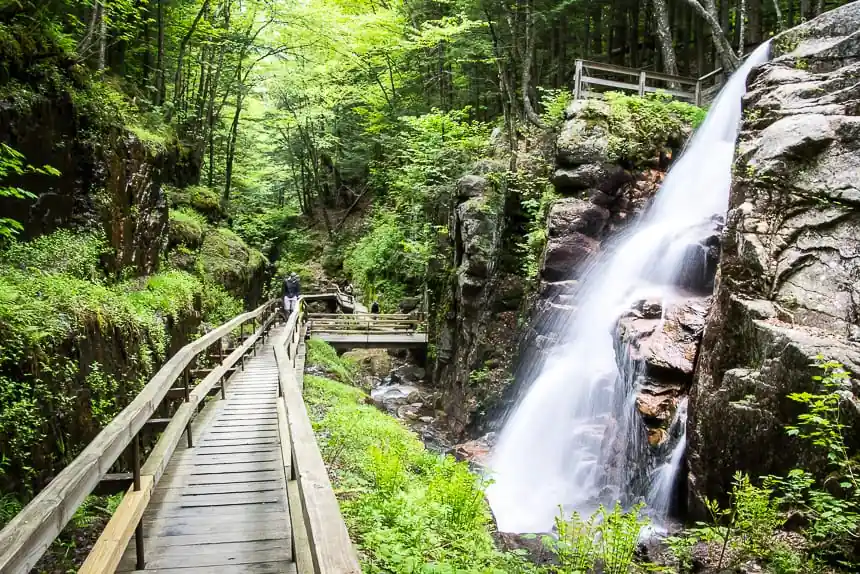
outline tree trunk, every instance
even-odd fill
[[[164,11],[164,0],[156,0],[157,4],[157,45],[156,68],[156,92],[155,105],[163,105],[166,92],[164,62],[165,32]]]
[[[663,71],[668,74],[674,75],[678,74],[677,66],[672,39],[672,33],[669,22],[668,8],[665,0],[652,0],[654,10],[656,34],[661,49],[663,64]]]
[[[523,102],[524,116],[534,125],[541,128],[545,127],[534,109],[529,95],[531,80],[531,71],[533,58],[535,50],[535,45],[533,25],[533,19],[530,2],[531,1],[527,0],[526,5],[526,14],[525,31],[526,37],[525,54],[523,55],[521,79],[521,86]]]
[[[98,42],[98,54],[97,71],[102,74],[106,67],[106,28],[105,7],[104,0],[100,0],[98,3],[99,21]]]
[[[780,0],[773,0],[774,9],[777,21],[777,32],[781,32],[785,30],[785,26],[781,9],[780,4]],[[789,0],[789,7],[791,4],[791,0]]]
[[[708,23],[711,28],[714,43],[721,58],[723,66],[727,73],[733,72],[738,67],[738,59],[733,52],[731,45],[726,38],[716,16],[716,6],[713,0],[706,0],[708,7],[707,9],[696,0],[686,0],[689,5]]]
[[[800,22],[804,22],[809,19],[810,11],[810,3],[809,5],[810,0],[800,0]]]
[[[746,0],[740,0],[739,11],[737,20],[738,24],[738,44],[737,52],[739,57],[742,57],[745,52],[746,4]]]
[[[225,168],[225,184],[221,202],[225,210],[229,202],[232,186],[232,176],[238,130],[244,97],[243,88],[241,85],[236,89],[238,90],[235,111],[228,138]]]
[[[173,100],[174,108],[177,108],[179,104],[179,95],[183,90],[183,83],[182,70],[184,58],[188,43],[192,37],[201,19],[208,9],[209,4],[209,0],[204,0],[191,25],[182,39],[179,46],[175,75],[174,76],[174,98]]]
[[[747,35],[748,39],[746,44],[757,45],[761,42],[762,34],[762,24],[761,20],[762,6],[761,0],[746,0],[747,7],[746,11],[748,18]],[[746,53],[746,46],[745,44],[743,53]]]

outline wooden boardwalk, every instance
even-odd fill
[[[119,565],[118,572],[158,572],[164,574],[241,574],[296,573],[296,566],[292,559],[291,536],[285,470],[289,463],[289,446],[283,452],[278,409],[278,371],[272,344],[260,345],[255,356],[247,357],[244,370],[239,370],[228,380],[225,399],[211,398],[192,425],[194,445],[191,449],[184,442],[176,451],[153,493],[143,518],[145,570],[135,570],[135,544],[132,539]],[[279,329],[271,332],[276,338]]]

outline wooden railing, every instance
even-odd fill
[[[699,78],[692,78],[665,74],[584,60],[576,60],[574,81],[574,99],[590,97],[600,97],[600,92],[591,88],[596,86],[617,90],[632,91],[643,97],[646,93],[664,92],[678,99],[686,100],[699,106],[709,103],[722,86],[723,77],[722,68]],[[636,84],[620,78],[636,78]]]
[[[0,572],[12,574],[28,572],[57,537],[86,497],[104,481],[108,480],[111,469],[123,453],[128,451],[131,458],[131,486],[79,572],[92,573],[113,572],[131,538],[135,535],[138,567],[142,568],[145,550],[141,518],[151,495],[184,433],[190,448],[193,444],[192,422],[199,406],[207,395],[220,390],[223,398],[226,378],[238,362],[243,369],[245,354],[256,351],[257,340],[265,340],[267,331],[278,314],[279,301],[270,301],[253,311],[240,315],[182,348],[163,366],[132,401],[0,532]],[[164,429],[145,461],[141,460],[141,434],[145,428]],[[181,397],[183,401],[170,418],[153,418],[166,397]],[[201,355],[219,359],[216,367],[202,371],[192,369]],[[222,339],[233,334],[239,330],[239,345],[225,354]],[[193,377],[201,375],[202,379],[193,386]],[[249,335],[245,335],[245,325],[251,326]]]
[[[426,323],[422,315],[392,314],[376,314],[354,315],[332,314],[313,313],[308,315],[308,330],[313,331],[318,331],[346,333],[389,332],[395,331],[402,332],[426,332]]]
[[[288,482],[288,496],[291,519],[293,558],[299,573],[332,574],[359,574],[361,570],[321,455],[303,399],[301,378],[304,364],[303,343],[306,327],[306,315],[304,311],[304,300],[300,298],[299,309],[291,314],[281,335],[273,341],[279,374],[279,388],[282,399],[278,405],[285,472]]]

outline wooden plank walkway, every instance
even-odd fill
[[[193,449],[184,444],[178,448],[153,494],[143,518],[145,545],[145,570],[135,570],[135,547],[132,539],[116,572],[140,572],[168,574],[259,574],[296,573],[296,567],[292,560],[291,536],[285,467],[278,413],[278,371],[272,345],[268,342],[258,348],[256,356],[247,358],[244,371],[238,370],[227,383],[226,399],[212,398],[192,424]],[[272,339],[279,334],[278,329],[272,329]]]

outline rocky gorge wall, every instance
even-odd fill
[[[815,358],[821,356],[840,362],[855,375],[842,391],[847,435],[854,448],[860,447],[860,381],[860,306],[860,186],[860,3],[855,2],[823,15],[772,40],[772,60],[750,75],[726,225],[722,238],[718,281],[705,329],[691,394],[688,430],[689,484],[691,510],[701,510],[702,496],[722,496],[729,488],[733,472],[740,469],[754,477],[787,471],[798,466],[822,472],[824,461],[802,441],[788,436],[784,425],[794,422],[803,407],[785,397],[788,393],[814,390]]]

